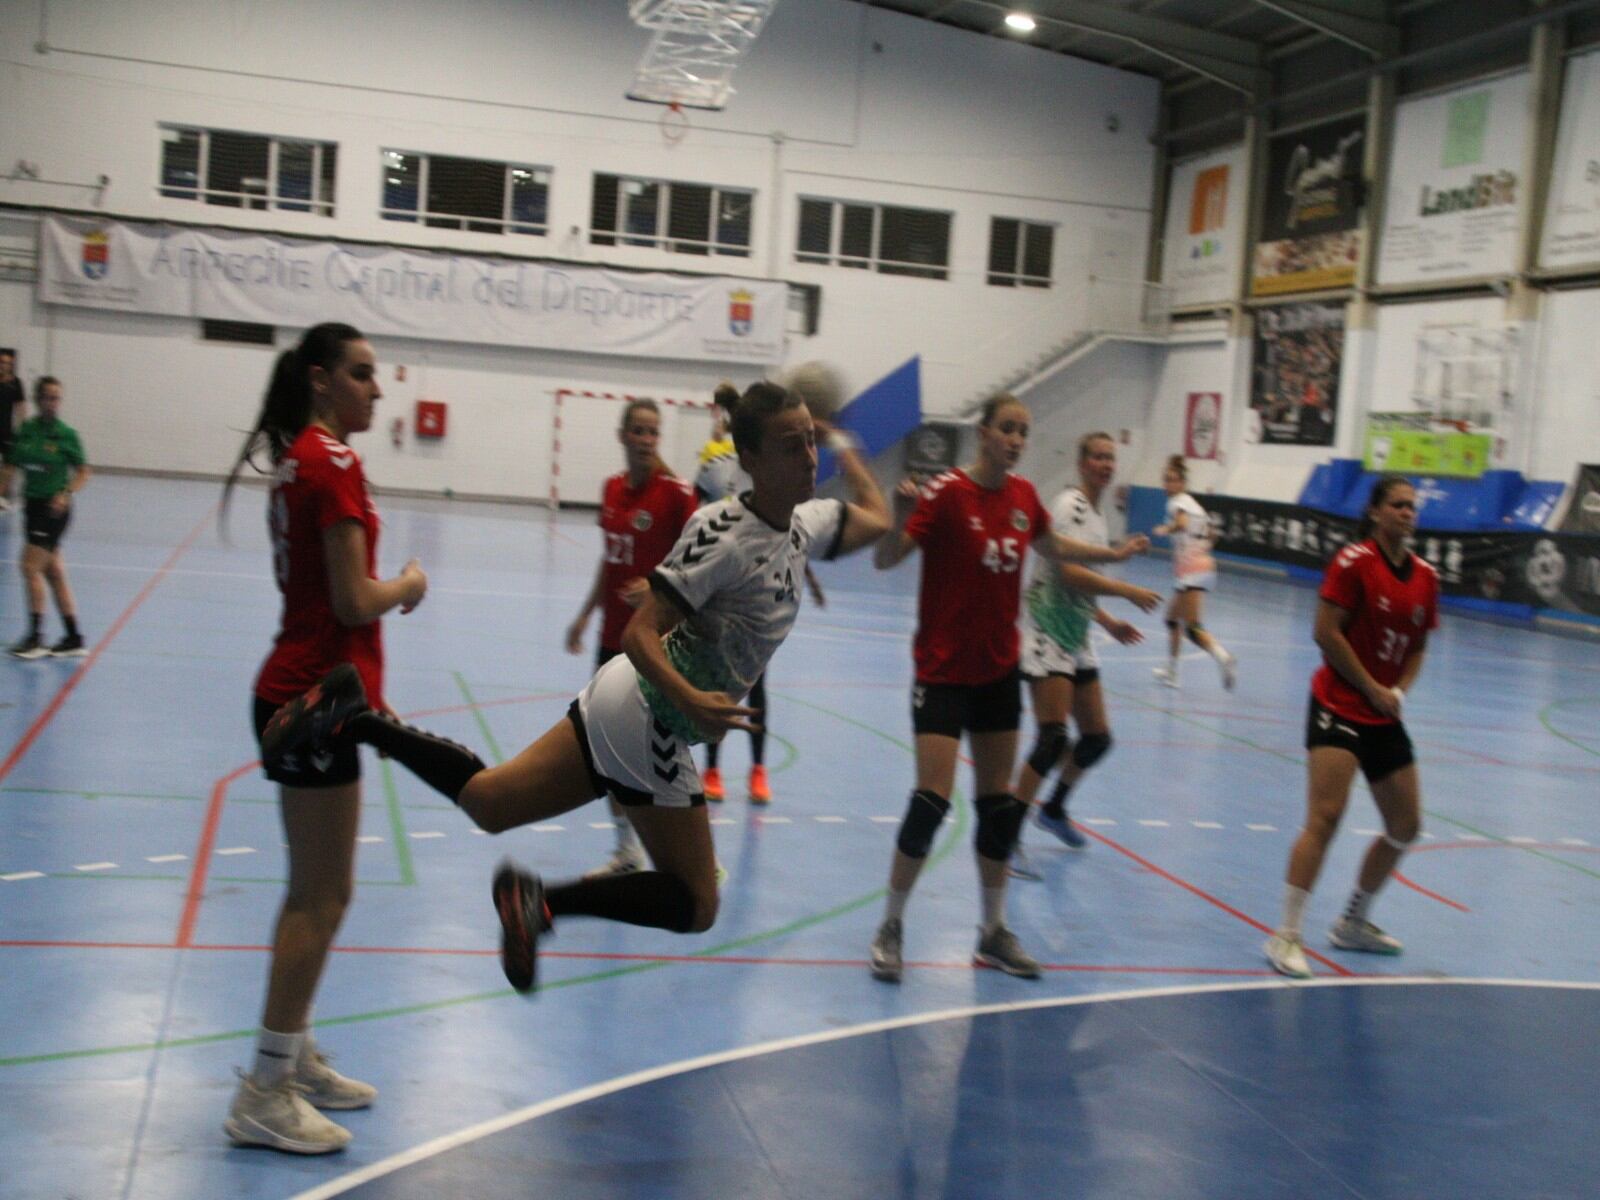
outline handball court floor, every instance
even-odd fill
[[[1080,787],[1072,809],[1091,845],[1071,854],[1031,828],[1026,842],[1043,880],[1012,883],[1010,921],[1047,970],[1032,983],[970,966],[977,904],[967,777],[908,913],[904,983],[875,983],[864,964],[896,827],[912,780],[908,696],[916,565],[877,575],[865,556],[819,567],[829,604],[807,606],[769,673],[773,805],[754,810],[742,795],[748,741],[736,734],[723,755],[730,799],[712,810],[727,878],[718,926],[693,937],[574,919],[547,942],[541,994],[519,998],[500,976],[488,879],[503,854],[557,877],[596,865],[611,848],[603,804],[491,839],[403,772],[368,758],[357,893],[320,992],[316,1035],[341,1068],[381,1088],[373,1110],[339,1115],[357,1135],[343,1154],[314,1160],[230,1147],[219,1127],[253,1038],[285,862],[272,789],[256,771],[246,700],[278,613],[258,489],[243,489],[220,539],[215,484],[100,475],[82,497],[64,547],[93,653],[87,660],[0,661],[0,1198],[555,1197],[1575,1197],[1600,1195],[1592,1158],[1600,1092],[1600,646],[1447,615],[1407,710],[1423,773],[1426,834],[1374,911],[1408,946],[1398,960],[1338,954],[1323,939],[1377,818],[1360,784],[1307,917],[1316,981],[1280,982],[1259,956],[1303,803],[1302,731],[1315,593],[1271,579],[1225,574],[1207,621],[1241,659],[1238,691],[1224,694],[1209,661],[1190,654],[1181,693],[1156,686],[1161,622],[1140,616],[1150,642],[1101,654],[1117,745]],[[402,712],[501,761],[560,718],[591,662],[562,652],[562,636],[597,563],[593,513],[384,498],[383,573],[418,555],[432,579],[424,606],[386,621],[390,701]],[[0,635],[20,634],[19,515],[0,516]],[[1169,565],[1153,559],[1123,569],[1164,589]]]

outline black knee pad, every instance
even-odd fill
[[[1198,622],[1191,622],[1186,627],[1186,634],[1189,640],[1197,646],[1201,646],[1200,636],[1204,631],[1204,626]]]
[[[1112,744],[1112,736],[1108,733],[1095,733],[1081,736],[1073,750],[1073,762],[1079,769],[1087,769],[1093,765],[1108,752]]]
[[[1164,622],[1169,630],[1174,630],[1178,629],[1181,623],[1178,620],[1169,618]]]
[[[1026,812],[1026,806],[1012,794],[1002,793],[977,797],[975,804],[977,818],[974,842],[977,852],[984,857],[996,861],[1004,862],[1008,860],[1017,842]]]
[[[1037,741],[1027,761],[1028,765],[1041,779],[1049,775],[1068,748],[1069,742],[1065,724],[1061,722],[1050,722],[1039,725]]]
[[[950,808],[949,800],[930,790],[920,789],[913,792],[897,838],[897,848],[910,859],[925,859],[929,853],[938,829]]]

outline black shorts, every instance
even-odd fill
[[[603,647],[597,647],[594,667],[596,672],[609,661],[623,652],[619,650],[610,650]]]
[[[51,498],[39,499],[29,498],[25,504],[25,535],[27,544],[49,552],[55,551],[67,528],[71,515],[71,505],[59,513],[55,512]]]
[[[1321,746],[1330,746],[1346,750],[1356,757],[1363,774],[1370,784],[1378,782],[1415,762],[1412,741],[1401,722],[1377,724],[1349,721],[1326,708],[1313,695],[1309,704],[1305,745],[1308,750]]]
[[[299,788],[324,788],[341,786],[360,780],[360,762],[357,744],[346,736],[324,751],[315,754],[303,752],[288,756],[275,768],[265,768],[264,773],[269,780],[284,786]],[[282,706],[253,695],[253,718],[258,748],[262,733],[274,713]]]
[[[11,430],[0,431],[0,463],[10,464],[12,448],[14,444],[14,436]]]
[[[913,729],[916,734],[935,734],[959,739],[962,732],[979,733],[1014,731],[1019,728],[1022,708],[1020,671],[1014,670],[994,682],[978,685],[915,683],[912,694]]]

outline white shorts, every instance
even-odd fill
[[[1086,639],[1077,652],[1067,650],[1058,642],[1040,629],[1024,605],[1020,634],[1021,638],[1020,667],[1023,675],[1030,679],[1041,679],[1054,675],[1075,676],[1079,671],[1098,667],[1098,660],[1091,641]]]
[[[1177,578],[1174,585],[1174,591],[1181,592],[1191,590],[1210,591],[1215,589],[1216,574],[1214,570],[1191,573]]]
[[[625,655],[618,655],[602,666],[570,709],[591,774],[599,786],[624,806],[686,807],[705,804],[704,790],[689,746],[656,720],[640,690],[636,670]]]

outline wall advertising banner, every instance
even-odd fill
[[[1417,535],[1412,549],[1437,569],[1444,594],[1600,616],[1600,536],[1519,532],[1429,532]],[[1322,571],[1330,558],[1354,537],[1354,520],[1296,505],[1210,494],[1198,498],[1212,519],[1217,551]]]
[[[1253,440],[1263,443],[1326,446],[1334,444],[1345,319],[1344,306],[1338,302],[1268,307],[1257,312],[1250,406]]]
[[[345,321],[370,334],[644,357],[766,363],[782,358],[787,288],[782,282],[620,271],[170,226],[50,217],[40,224],[39,298],[48,304],[304,327],[323,321]]]
[[[1528,119],[1530,76],[1524,72],[1488,83],[1398,104],[1382,235],[1378,250],[1377,279],[1380,286],[1509,273],[1514,270],[1519,216],[1525,190],[1521,177]]]
[[[1363,465],[1367,471],[1477,479],[1487,469],[1493,441],[1491,434],[1440,430],[1433,428],[1433,418],[1426,414],[1402,413],[1383,414],[1373,413],[1367,419],[1364,443]]]
[[[1540,260],[1542,266],[1555,268],[1600,263],[1600,51],[1572,58],[1566,63],[1564,89]]]
[[[1162,282],[1171,289],[1170,304],[1175,307],[1231,301],[1242,246],[1248,185],[1245,148],[1242,144],[1175,165],[1171,172],[1167,205]]]
[[[1361,180],[1366,118],[1354,117],[1271,139],[1268,156],[1265,205],[1259,243],[1255,248],[1252,287],[1254,295],[1271,295],[1348,286],[1353,283],[1361,246]]]
[[[1222,394],[1215,392],[1192,392],[1187,394],[1184,433],[1185,458],[1213,460],[1218,456],[1222,407]]]

